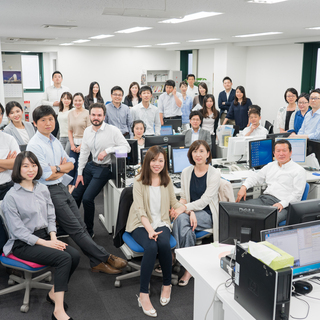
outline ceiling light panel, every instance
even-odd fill
[[[217,41],[222,39],[218,38],[210,38],[208,39],[203,39],[189,40],[186,42],[202,42],[213,41]]]
[[[85,39],[80,39],[72,42],[75,43],[83,43],[88,42],[91,40]]]
[[[162,46],[168,45],[171,45],[180,44],[180,42],[170,42],[168,43],[164,43],[156,44]]]
[[[99,35],[97,36],[89,37],[89,39],[100,40],[98,39],[103,39],[111,37],[114,37],[114,35]]]
[[[148,30],[153,28],[151,27],[135,27],[131,28],[117,31],[114,33],[131,33],[143,31]]]
[[[182,18],[177,18],[160,21],[159,23],[173,23],[171,24],[181,23],[189,21],[201,19],[218,15],[223,14],[219,12],[207,12],[203,11],[201,12],[195,13],[187,15],[186,15]]]
[[[267,32],[263,33],[250,34],[242,35],[238,35],[232,37],[242,38],[251,37],[263,36],[274,35],[281,34],[284,32]]]
[[[283,2],[289,1],[287,0],[250,0],[246,2],[251,3],[266,4],[273,4]]]

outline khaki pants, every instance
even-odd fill
[[[221,116],[220,120],[220,124],[222,125],[226,117],[227,113],[223,113]],[[229,119],[227,122],[228,125],[235,125],[235,120]]]

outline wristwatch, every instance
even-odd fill
[[[56,166],[56,173],[59,173],[61,169],[60,168],[60,167],[56,165],[55,168]]]

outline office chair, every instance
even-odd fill
[[[303,201],[307,200],[307,198],[310,186],[307,182],[305,188],[305,189],[301,199],[301,201]],[[285,226],[286,224],[286,220],[284,220],[280,222],[279,225],[280,226]]]
[[[126,224],[129,213],[130,208],[133,202],[133,187],[126,187],[122,192],[120,197],[119,204],[118,214],[116,226],[115,236],[113,240],[116,247],[121,249],[124,254],[128,260],[137,257],[142,257],[143,255],[144,249],[132,238],[131,234],[125,231]],[[117,276],[114,284],[115,287],[121,287],[121,280],[130,279],[136,277],[140,277],[141,266],[131,261],[128,261],[127,271],[130,272],[123,275]],[[176,240],[171,234],[170,241],[170,245],[171,249],[174,249],[176,245]],[[173,285],[177,285],[179,276],[172,274],[172,278],[171,282]],[[162,273],[158,273],[153,270],[152,275],[162,277]]]
[[[0,233],[1,237],[0,242],[0,261],[2,265],[11,269],[23,271],[25,278],[14,275],[13,274],[9,276],[8,284],[12,286],[8,288],[0,290],[0,296],[3,295],[21,290],[25,290],[25,292],[22,306],[20,307],[20,311],[24,313],[29,311],[30,292],[32,288],[52,290],[52,285],[39,282],[43,280],[50,282],[52,278],[51,271],[42,274],[32,279],[33,274],[44,270],[48,268],[48,266],[45,266],[19,259],[12,254],[10,254],[6,257],[2,252],[2,248],[8,239],[8,234],[7,229],[4,218],[0,208]]]
[[[268,130],[269,134],[273,134],[274,133],[273,130],[274,127],[273,124],[272,124],[268,121],[266,119],[265,124],[265,128]]]

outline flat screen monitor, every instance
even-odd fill
[[[138,140],[134,139],[128,139],[127,141],[129,144],[131,148],[131,150],[127,157],[126,161],[127,165],[136,165],[139,163],[138,154]]]
[[[182,127],[182,120],[181,118],[179,119],[164,119],[164,125],[171,125],[172,127],[175,131],[176,132],[180,132]]]
[[[307,200],[293,203],[290,203],[288,208],[287,225],[297,224],[299,223],[308,222],[316,220],[320,220],[320,199],[315,199],[311,200]]]
[[[171,135],[173,134],[173,130],[172,125],[163,125],[162,127],[161,125],[160,135],[162,136],[167,135]]]
[[[300,164],[305,164],[306,160],[307,140],[308,139],[302,138],[296,138],[292,137],[294,138],[276,138],[275,141],[278,141],[282,139],[289,141],[292,147],[292,154],[291,159],[295,162],[299,163]]]
[[[187,167],[191,165],[188,158],[187,153],[188,155],[189,148],[172,148],[172,167],[173,173],[180,173]]]
[[[169,168],[169,149],[168,145],[159,145],[159,147],[161,147],[165,150],[167,159],[166,159],[168,170]],[[146,154],[150,147],[146,147],[148,148],[143,148],[140,150],[141,154],[141,165],[143,164],[144,158]]]
[[[309,140],[308,138],[307,143],[307,156],[313,153],[314,153],[316,158],[320,164],[320,140]]]
[[[156,145],[162,145],[164,144],[171,145],[171,147],[184,147],[185,145],[185,135],[179,134],[175,135],[159,136],[146,136],[145,139],[145,147],[150,147]]]
[[[249,141],[249,167],[257,169],[262,167],[267,164],[273,161],[272,140],[273,139],[262,139],[264,140]]]
[[[284,132],[284,133],[268,134],[267,137],[268,139],[272,139],[275,140],[277,138],[282,138],[289,137],[291,133],[292,132]]]
[[[303,278],[308,278],[313,277],[316,273],[320,274],[320,221],[315,221],[295,225],[279,227],[269,230],[263,230],[261,233],[261,240],[270,242],[271,243],[294,257],[293,276],[293,280],[299,280]]]
[[[219,202],[219,243],[234,244],[234,239],[241,242],[241,243],[250,241],[260,241],[260,231],[271,228],[275,228],[277,223],[277,208],[272,206],[266,206],[247,204],[244,202],[237,203],[225,202]]]

